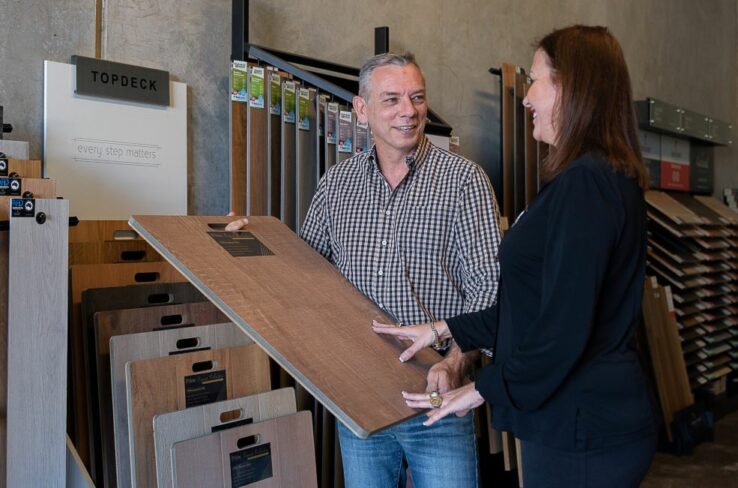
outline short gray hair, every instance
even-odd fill
[[[414,54],[410,52],[405,52],[400,54],[396,53],[387,53],[376,55],[368,59],[361,68],[359,75],[359,94],[362,98],[367,99],[368,93],[367,93],[370,77],[374,70],[379,67],[391,65],[400,66],[415,65],[421,73],[422,77],[422,71],[415,58]]]

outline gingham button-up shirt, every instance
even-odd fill
[[[411,170],[393,191],[379,169],[375,149],[352,157],[332,167],[320,181],[301,232],[302,238],[337,267],[342,274],[366,296],[402,324],[414,324],[437,320],[489,307],[495,302],[499,275],[497,254],[500,238],[497,208],[489,179],[478,165],[435,146],[424,136],[413,155],[406,160]]]

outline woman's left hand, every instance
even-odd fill
[[[430,402],[430,397],[429,393],[402,393],[407,405],[412,408],[418,408],[433,409],[427,413],[428,419],[422,425],[429,426],[451,414],[455,414],[460,417],[466,415],[468,411],[484,403],[484,399],[476,389],[475,384],[472,382],[462,387],[440,394],[442,401],[439,408],[433,408]]]

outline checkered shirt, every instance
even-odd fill
[[[336,266],[347,279],[372,301],[402,324],[414,324],[442,319],[492,306],[496,300],[499,272],[497,253],[500,240],[498,212],[492,188],[486,175],[478,165],[435,146],[424,136],[414,154],[406,159],[411,171],[393,191],[382,174],[377,164],[375,149],[354,156],[333,166],[320,181],[301,232],[301,237]]]

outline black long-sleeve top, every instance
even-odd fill
[[[463,351],[484,347],[495,347],[495,363],[482,369],[476,380],[476,388],[493,407],[493,423],[497,429],[511,431],[521,439],[568,450],[615,445],[652,434],[655,428],[654,409],[634,345],[634,332],[639,323],[645,270],[646,226],[644,196],[636,182],[613,170],[601,157],[585,156],[574,161],[545,187],[503,238],[499,253],[501,272],[498,303],[493,307],[447,320],[452,335]]]

